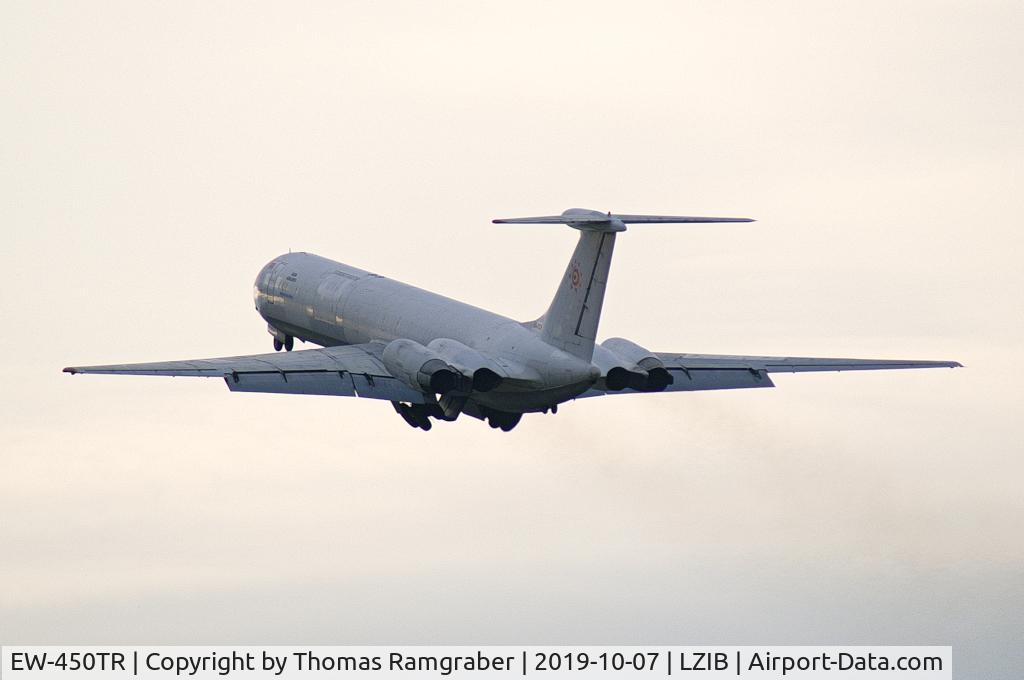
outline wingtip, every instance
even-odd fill
[[[62,372],[71,374],[75,374],[78,372],[76,368],[72,367],[66,367],[62,369]]]

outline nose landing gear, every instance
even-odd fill
[[[283,343],[276,335],[273,339],[273,346],[275,351],[281,351],[282,348],[289,352],[293,350],[294,344],[294,340],[293,336],[285,336]]]

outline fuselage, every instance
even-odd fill
[[[539,331],[529,325],[453,299],[309,253],[287,253],[266,264],[256,278],[254,293],[257,312],[279,333],[324,346],[378,342],[385,345],[396,339],[409,339],[425,346],[438,339],[452,339],[493,358],[511,378],[487,394],[474,393],[472,399],[487,408],[519,412],[544,410],[586,391],[600,376],[600,370],[591,363],[543,342]]]

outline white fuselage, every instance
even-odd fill
[[[600,376],[600,370],[593,364],[544,342],[538,329],[486,310],[309,253],[290,253],[274,259],[261,270],[255,282],[255,308],[271,326],[286,335],[325,346],[378,342],[384,345],[401,337],[425,345],[439,339],[451,339],[492,357],[511,377],[498,388],[485,394],[473,394],[474,401],[494,409],[517,411],[543,410],[586,391]]]

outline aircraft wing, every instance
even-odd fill
[[[95,374],[206,377],[223,379],[231,391],[346,396],[424,403],[424,395],[391,375],[380,361],[381,346],[376,343],[219,358],[114,365],[67,367],[63,371],[72,374]]]
[[[658,358],[673,377],[673,383],[667,386],[664,391],[687,391],[775,387],[768,374],[774,373],[931,368],[944,367],[953,368],[963,366],[957,361],[888,360],[833,358],[786,357],[725,355],[674,353],[657,353],[652,354]],[[610,394],[633,393],[637,390],[606,391],[592,388],[578,398]]]
[[[963,367],[958,361],[893,360],[834,358],[748,356],[695,354],[655,353],[670,371],[674,369],[681,371],[692,369],[702,370],[713,369],[740,369],[764,371],[768,373],[787,372],[871,370],[949,367]]]

